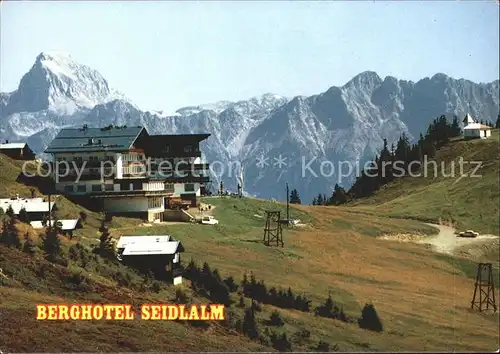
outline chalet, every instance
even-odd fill
[[[170,235],[156,235],[154,236],[122,236],[119,240],[116,246],[119,260],[123,263],[141,270],[145,272],[152,271],[156,276],[170,281],[175,285],[182,284],[182,269],[180,255],[185,250],[180,241],[173,240]]]
[[[35,160],[36,155],[28,145],[27,143],[11,143],[10,144],[8,140],[4,143],[0,143],[0,153],[8,156],[13,159],[20,160]]]
[[[89,128],[85,126],[82,128],[62,129],[50,144],[45,152],[53,155],[52,172],[56,190],[63,194],[82,197],[96,201],[100,209],[108,214],[136,216],[152,221],[163,221],[165,210],[177,200],[196,207],[199,202],[199,197],[205,193],[205,183],[209,182],[208,171],[208,164],[201,163],[200,142],[208,138],[211,134],[171,135],[149,135],[144,127],[123,127]]]
[[[73,232],[74,230],[82,228],[81,220],[77,219],[60,219],[56,222],[60,223],[62,234],[73,236]],[[29,224],[35,229],[41,229],[45,228],[44,222],[40,221],[33,221]],[[51,220],[49,224],[53,226],[55,221]]]
[[[468,114],[464,118],[463,122],[465,126],[463,129],[465,139],[473,139],[478,138],[485,139],[491,136],[491,127],[477,122]]]
[[[49,212],[49,203],[44,200],[44,198],[21,198],[17,195],[16,197],[4,199],[0,199],[0,208],[5,212],[11,207],[13,211],[14,215],[19,215],[22,209],[26,210],[28,217],[32,220],[42,220],[44,216],[47,216]],[[53,210],[54,203],[50,203],[50,210]]]

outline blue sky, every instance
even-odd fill
[[[4,1],[1,5],[0,89],[5,92],[15,90],[23,74],[29,70],[38,54],[43,51],[69,51],[75,59],[100,71],[112,86],[126,94],[141,108],[173,110],[185,106],[224,100],[238,100],[269,92],[287,96],[321,93],[333,85],[340,86],[362,71],[374,70],[382,77],[389,75],[415,81],[441,71],[453,77],[488,82],[499,78],[499,6],[494,0],[486,1],[464,1],[310,2],[262,1],[254,2],[206,1],[196,2],[152,1],[80,2]]]

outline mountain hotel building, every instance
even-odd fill
[[[61,130],[45,151],[53,156],[51,164],[52,177],[55,183],[55,189],[65,195],[88,198],[98,201],[101,210],[110,214],[136,216],[152,221],[163,221],[163,215],[169,204],[171,198],[189,201],[193,207],[198,204],[198,198],[205,193],[205,183],[209,182],[208,171],[209,165],[201,162],[200,142],[208,138],[211,134],[173,135],[149,135],[144,127],[121,127],[89,128],[85,126],[81,128],[70,128]]]

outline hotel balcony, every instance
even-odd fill
[[[115,176],[113,169],[105,169],[101,174],[101,171],[97,172],[90,172],[84,171],[88,173],[82,173],[80,176],[76,173],[69,172],[66,176],[66,171],[59,171],[58,181],[61,182],[78,181],[91,181],[105,179],[113,179]],[[57,178],[54,175],[53,178]]]
[[[117,191],[93,191],[86,194],[91,198],[104,198],[125,197],[142,196],[146,197],[151,196],[163,196],[165,197],[173,195],[173,191],[161,190],[121,190]]]

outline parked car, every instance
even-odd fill
[[[201,220],[202,225],[203,224],[210,225],[215,225],[219,223],[218,219],[217,221],[213,216],[203,216]]]
[[[474,238],[479,236],[479,233],[472,230],[466,230],[468,231],[458,233],[457,236],[458,237],[465,237]]]

